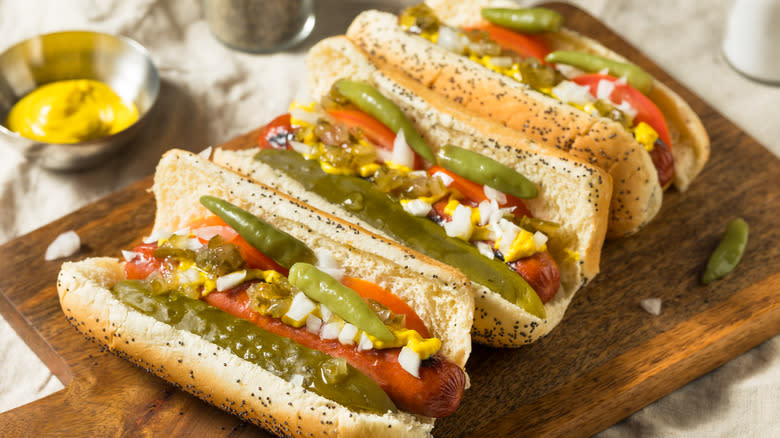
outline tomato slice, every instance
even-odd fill
[[[486,24],[471,28],[466,30],[475,29],[486,31],[489,34],[490,38],[497,42],[503,49],[511,50],[524,57],[533,57],[539,60],[542,64],[547,64],[544,60],[550,51],[546,44],[539,36],[533,35],[527,35],[492,24]]]
[[[635,126],[640,122],[644,122],[651,126],[658,134],[660,139],[671,149],[671,141],[668,128],[662,113],[658,107],[647,97],[639,91],[627,84],[617,83],[618,79],[612,76],[603,74],[593,73],[575,77],[572,81],[580,85],[589,87],[590,92],[593,96],[597,95],[598,84],[602,80],[612,82],[615,86],[609,98],[610,101],[618,105],[624,101],[631,105],[637,112],[634,121]]]
[[[213,215],[193,221],[190,225],[190,229],[203,241],[208,241],[209,236],[219,234],[226,243],[231,243],[237,246],[243,258],[251,269],[274,270],[288,276],[288,270],[279,265],[271,258],[261,252],[250,244],[218,216]],[[205,230],[205,233],[199,232]]]
[[[289,138],[293,131],[291,124],[291,117],[289,113],[286,113],[279,116],[263,127],[258,137],[258,146],[262,149],[274,148],[277,149],[287,149]]]
[[[354,290],[365,299],[372,299],[387,307],[394,313],[400,315],[405,315],[406,319],[406,327],[416,331],[425,338],[429,338],[430,334],[424,323],[414,310],[408,304],[392,293],[373,283],[360,279],[352,277],[343,277],[341,283]]]
[[[448,176],[453,180],[450,187],[454,188],[460,192],[463,196],[475,206],[484,200],[488,199],[484,192],[483,186],[460,176],[440,166],[433,166],[428,169],[429,176],[441,172]],[[510,207],[515,207],[512,212],[516,217],[520,218],[524,216],[532,217],[530,212],[521,199],[505,193],[507,201],[498,205],[503,208]]]
[[[360,128],[371,142],[389,151],[393,150],[394,141],[396,136],[391,129],[382,123],[369,115],[359,110],[345,109],[340,109],[336,110],[330,110],[326,112],[338,121],[343,123],[350,128]]]
[[[127,279],[141,280],[146,279],[152,272],[159,271],[163,265],[162,261],[154,257],[154,252],[157,247],[157,242],[153,243],[145,243],[137,245],[132,251],[138,255],[126,263],[124,268]]]

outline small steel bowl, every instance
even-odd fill
[[[157,99],[160,83],[158,71],[146,49],[138,43],[128,38],[89,31],[66,31],[37,36],[16,44],[0,54],[0,139],[15,148],[27,159],[44,168],[55,170],[78,170],[92,167],[127,143],[139,130],[144,120]],[[93,79],[106,83],[122,98],[135,104],[139,112],[139,120],[127,128],[115,134],[85,142],[69,144],[47,143],[26,138],[11,131],[3,125],[12,106],[21,98],[43,84],[66,79]]]

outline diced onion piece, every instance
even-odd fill
[[[160,229],[154,231],[148,236],[143,239],[143,243],[155,243],[161,239],[165,239],[169,238],[172,234],[169,230]]]
[[[81,245],[80,238],[76,232],[72,230],[69,230],[57,236],[46,249],[45,254],[45,260],[48,261],[70,256],[74,254],[80,249]]]
[[[200,271],[193,267],[191,267],[184,271],[180,271],[178,274],[179,282],[185,284],[197,283],[200,279]]]
[[[622,76],[615,81],[615,84],[626,85],[627,83],[627,78],[624,76]],[[604,74],[608,74],[608,72]]]
[[[415,155],[413,150],[409,146],[405,139],[404,131],[400,129],[397,134],[394,141],[391,161],[397,164],[402,165],[411,169],[414,168]]]
[[[488,200],[482,200],[478,206],[479,214],[480,218],[479,225],[484,226],[488,223],[490,218],[494,211],[498,210],[498,206],[496,202],[492,202]]]
[[[444,227],[447,235],[465,240],[469,239],[473,231],[473,225],[471,221],[471,209],[461,204],[459,204],[455,210],[451,221],[445,222]]]
[[[317,268],[339,281],[344,277],[344,271],[338,261],[332,257],[331,253],[326,249],[322,248],[318,248],[314,251],[317,258]]]
[[[547,242],[548,238],[545,234],[539,231],[537,231],[533,234],[533,238],[534,244],[536,248],[540,248]]]
[[[494,259],[495,255],[492,247],[488,243],[479,241],[481,242],[479,242],[475,243],[480,253],[489,259]]]
[[[626,101],[624,101],[617,105],[616,108],[632,118],[636,116],[637,112],[637,110],[633,107]]]
[[[304,376],[299,374],[294,374],[289,381],[292,384],[296,386],[303,386],[304,380]]]
[[[379,147],[376,148],[376,151],[378,160],[382,162],[386,162],[393,161],[393,152],[389,150]]]
[[[447,187],[454,181],[452,177],[443,172],[435,172],[432,176],[440,179],[445,187]]]
[[[406,212],[414,216],[425,217],[431,210],[432,206],[427,202],[421,199],[416,199],[403,203],[403,207]]]
[[[350,345],[354,344],[357,334],[359,330],[355,325],[349,323],[345,323],[340,332],[338,336],[338,340],[341,344],[346,345]]]
[[[401,350],[398,357],[398,361],[402,368],[410,374],[419,379],[419,369],[421,361],[417,353],[408,347],[404,346]]]
[[[316,111],[312,111],[305,109],[299,105],[295,105],[295,107],[290,109],[291,119],[298,120],[314,125],[318,120],[322,116]]]
[[[293,298],[290,307],[285,316],[296,322],[305,320],[310,313],[316,308],[316,303],[309,298],[302,292],[298,292]]]
[[[505,255],[509,254],[512,244],[514,240],[519,232],[520,228],[513,223],[505,219],[501,219],[498,224],[498,227],[500,231],[500,241],[498,249],[501,253]]]
[[[596,95],[597,99],[609,100],[610,97],[615,87],[615,85],[612,81],[604,80],[603,79],[598,82]]]
[[[508,68],[512,67],[514,62],[511,57],[507,56],[494,56],[490,58],[489,63],[497,67]]]
[[[207,160],[211,158],[211,156],[213,148],[212,146],[208,146],[200,152],[197,155]]]
[[[131,251],[123,250],[121,250],[122,255],[125,261],[129,262],[133,260],[139,253]]]
[[[374,348],[373,343],[370,339],[366,334],[365,332],[361,332],[361,334],[357,349],[360,351],[370,350]]]
[[[341,324],[337,322],[328,323],[323,325],[320,333],[320,337],[327,340],[336,339],[338,338],[341,331]]]
[[[243,282],[247,274],[246,270],[241,270],[228,274],[218,277],[216,281],[216,287],[218,291],[224,291],[236,286],[242,282]]]
[[[301,154],[308,155],[313,155],[316,153],[316,149],[314,147],[302,142],[291,140],[288,143],[293,150]]]
[[[448,26],[441,26],[439,29],[439,33],[436,44],[448,50],[458,54],[463,54],[465,50],[466,45],[458,30]]]
[[[306,319],[306,329],[311,333],[315,334],[319,334],[321,328],[323,323],[322,319],[321,319],[314,315],[310,313]]]
[[[319,306],[320,312],[323,322],[328,322],[333,314],[331,310],[326,306],[324,304],[320,304]]]
[[[656,316],[660,315],[661,311],[661,306],[662,302],[660,298],[647,298],[640,301],[640,306],[646,311],[651,314]]]
[[[217,225],[215,226],[210,226],[198,228],[193,230],[193,234],[204,241],[208,241],[217,235],[221,235],[227,241],[229,241],[239,233],[235,232],[236,231],[229,227]]]
[[[496,201],[499,205],[507,203],[507,199],[505,194],[491,187],[484,185],[483,187],[483,191],[485,195],[489,200]]]
[[[571,81],[564,80],[557,85],[552,90],[553,94],[565,103],[571,103],[581,105],[585,105],[594,102],[595,98],[591,95],[587,86],[581,86]]]
[[[204,246],[198,238],[192,237],[194,238],[189,238],[185,239],[181,242],[178,242],[177,247],[183,249],[192,250],[196,250]]]

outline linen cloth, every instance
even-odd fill
[[[219,44],[210,33],[199,2],[152,0],[73,0],[65,2],[54,0],[0,0],[0,50],[37,34],[62,30],[87,29],[123,35],[137,40],[149,50],[160,71],[162,82],[159,100],[144,131],[117,156],[88,171],[77,173],[54,173],[30,165],[6,144],[0,143],[0,244],[37,228],[152,173],[161,154],[173,146],[197,152],[255,128],[284,111],[302,83],[304,51],[322,37],[343,33],[353,17],[364,8],[395,10],[414,1],[317,0],[317,24],[311,38],[291,51],[268,55],[252,55],[233,51]],[[780,156],[780,88],[750,82],[729,68],[720,52],[720,40],[729,2],[725,0],[703,2],[595,0],[574,2],[615,30],[678,80]],[[780,431],[780,337],[776,337],[698,379],[600,433],[599,437],[667,436],[684,437],[745,436],[776,436]],[[63,387],[0,317],[0,412],[36,399]]]

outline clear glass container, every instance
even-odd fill
[[[255,53],[266,53],[287,49],[301,42],[311,33],[315,23],[314,0],[204,0],[204,10],[210,30],[219,41],[233,49]]]

